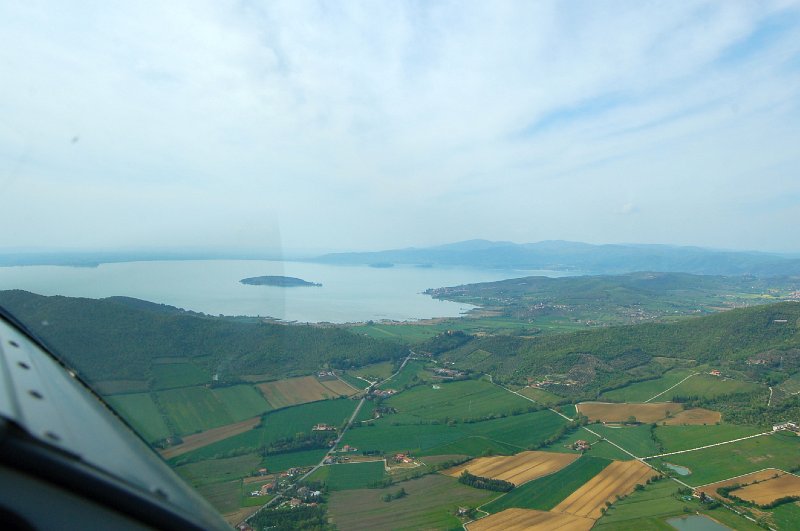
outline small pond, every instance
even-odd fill
[[[689,515],[667,519],[667,523],[679,531],[732,531],[730,528],[719,523],[712,519],[702,515]]]
[[[678,474],[682,476],[686,476],[691,474],[691,470],[689,468],[682,466],[670,463],[663,463],[666,467],[674,471]]]

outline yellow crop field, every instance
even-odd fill
[[[636,484],[643,484],[651,477],[658,475],[655,471],[639,461],[623,461],[614,462],[552,509],[553,512],[561,512],[588,518],[597,519],[602,515],[601,510],[607,501],[614,501],[617,495],[625,495],[633,491]]]
[[[718,488],[729,486],[736,484],[744,486],[749,485],[755,482],[762,482],[785,474],[787,473],[779,469],[770,468],[722,481],[717,482],[699,487],[695,490],[699,492],[703,492],[708,496],[723,499],[717,492]]]
[[[793,496],[800,496],[800,477],[788,473],[762,482],[751,484],[743,488],[735,490],[731,493],[741,499],[752,502],[758,505],[765,505],[784,497]]]
[[[592,421],[597,421],[615,423],[626,422],[632,415],[639,422],[649,423],[659,421],[671,415],[675,415],[683,410],[683,405],[676,403],[668,402],[646,403],[617,403],[586,402],[577,404],[577,410]]]
[[[226,425],[183,437],[183,442],[179,445],[158,451],[164,459],[169,459],[183,454],[196,449],[250,430],[261,422],[261,417],[259,416],[236,423]]]
[[[332,392],[338,395],[352,395],[360,391],[360,390],[354,388],[350,385],[343,381],[337,378],[338,379],[332,380],[321,381],[320,384],[327,388]]]
[[[337,397],[347,393],[336,392],[326,387],[316,378],[312,376],[291,378],[259,384],[258,388],[273,408],[279,408]]]
[[[502,456],[478,458],[443,472],[450,476],[457,477],[465,470],[474,475],[484,477],[508,481],[518,486],[524,483],[555,472],[563,468],[577,459],[579,455],[573,454],[532,451],[527,451],[511,456]]]
[[[475,521],[467,525],[468,531],[549,531],[557,529],[561,531],[588,531],[596,522],[591,519],[567,514],[541,511],[529,509],[510,508],[503,511]]]

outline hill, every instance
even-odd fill
[[[361,366],[370,363],[402,357],[406,351],[402,345],[357,335],[342,329],[268,323],[259,321],[212,317],[135,299],[121,297],[94,299],[54,296],[46,297],[19,290],[0,291],[0,304],[25,323],[90,380],[146,379],[151,377],[154,362],[160,359],[187,359],[219,377],[220,381],[235,380],[241,375],[263,373],[276,377],[313,372],[326,364],[335,367]]]
[[[399,249],[370,252],[333,253],[321,256],[313,260],[321,263],[360,265],[378,263],[530,269],[538,269],[610,274],[643,271],[685,272],[698,274],[775,276],[800,274],[800,259],[770,253],[720,251],[694,247],[623,244],[601,245],[560,241],[546,241],[535,243],[494,242],[483,240],[472,240],[435,247]]]

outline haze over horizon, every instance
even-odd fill
[[[478,238],[522,242],[563,240],[593,243],[649,243],[774,252],[800,253],[800,149],[800,1],[767,2],[560,3],[272,2],[197,2],[73,5],[45,1],[0,4],[0,106],[0,186],[4,200],[0,249],[246,248],[295,252],[364,251],[429,246]]]

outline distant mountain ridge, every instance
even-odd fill
[[[600,245],[554,240],[531,243],[496,242],[487,240],[470,240],[425,248],[412,248],[367,252],[332,253],[315,258],[314,262],[347,265],[359,265],[381,262],[400,264],[420,264],[498,268],[558,270],[597,274],[616,274],[640,271],[682,272],[697,274],[774,276],[800,275],[800,259],[778,254],[742,251],[721,251],[703,248],[650,244],[610,244]]]

